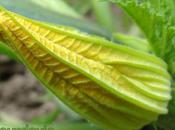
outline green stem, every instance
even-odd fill
[[[153,51],[152,50],[148,42],[144,39],[139,38],[137,37],[126,35],[119,33],[114,33],[113,36],[115,39],[116,40],[117,40],[124,45],[125,45],[132,48],[142,51],[149,53]]]
[[[19,59],[13,50],[11,50],[8,46],[1,42],[0,43],[0,54],[3,54],[7,56],[12,59],[19,61]]]
[[[97,22],[103,27],[110,31],[114,31],[114,22],[112,17],[112,13],[110,9],[111,9],[110,7],[110,3],[108,2],[93,0],[91,0],[92,5],[94,14],[95,14]]]
[[[0,123],[0,130],[1,128],[12,129],[24,129],[26,128],[27,130],[32,128],[35,129],[33,128],[38,129],[38,128],[41,129],[48,129],[50,128],[52,130],[101,130],[101,129],[91,124],[85,123],[73,123],[67,122],[69,123],[63,123],[48,125],[42,124],[44,125],[40,125],[24,124],[10,124]]]

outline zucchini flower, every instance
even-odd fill
[[[9,46],[18,56],[21,60],[39,80],[61,100],[75,111],[80,114],[88,120],[100,126],[109,130],[137,130],[157,119],[160,114],[165,114],[168,112],[167,107],[168,103],[171,98],[170,93],[170,77],[167,71],[167,66],[162,60],[155,56],[150,54],[133,49],[128,47],[113,43],[102,38],[91,36],[68,27],[57,26],[32,20],[8,11],[2,8],[0,10],[0,40]]]

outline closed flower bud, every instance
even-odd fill
[[[100,126],[110,130],[137,130],[157,119],[160,114],[165,114],[168,112],[167,107],[168,103],[171,98],[170,93],[170,77],[168,73],[166,64],[160,59],[152,55],[127,47],[113,43],[104,39],[87,35],[73,29],[60,26],[55,26],[32,20],[8,11],[4,9],[0,9],[0,32],[1,40],[16,52],[21,60],[46,87],[50,90],[67,105],[87,119]]]

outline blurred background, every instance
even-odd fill
[[[89,123],[65,106],[37,81],[33,75],[18,61],[17,62],[16,57],[11,51],[10,54],[7,47],[1,45],[0,48],[0,124],[14,125],[19,124],[24,124],[28,123],[33,125],[36,124],[50,124],[55,125],[62,130],[90,130],[101,129]],[[69,26],[73,28],[76,28],[83,32],[93,35],[100,36],[112,41],[117,42],[117,40],[115,37],[115,32],[121,32],[127,34],[133,35],[142,36],[137,27],[127,15],[119,8],[115,5],[106,2],[93,0],[0,0],[0,5],[14,12],[18,13],[27,17],[42,21],[60,25]]]

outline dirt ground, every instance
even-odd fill
[[[46,93],[45,89],[41,86],[30,72],[26,70],[24,66],[23,65],[16,62],[7,58],[7,57],[0,55],[0,121],[13,120],[21,122],[21,121],[25,121],[27,122],[32,120],[36,117],[46,114],[55,110],[57,106],[56,102],[51,100],[49,101],[45,101],[40,97],[43,97]]]

